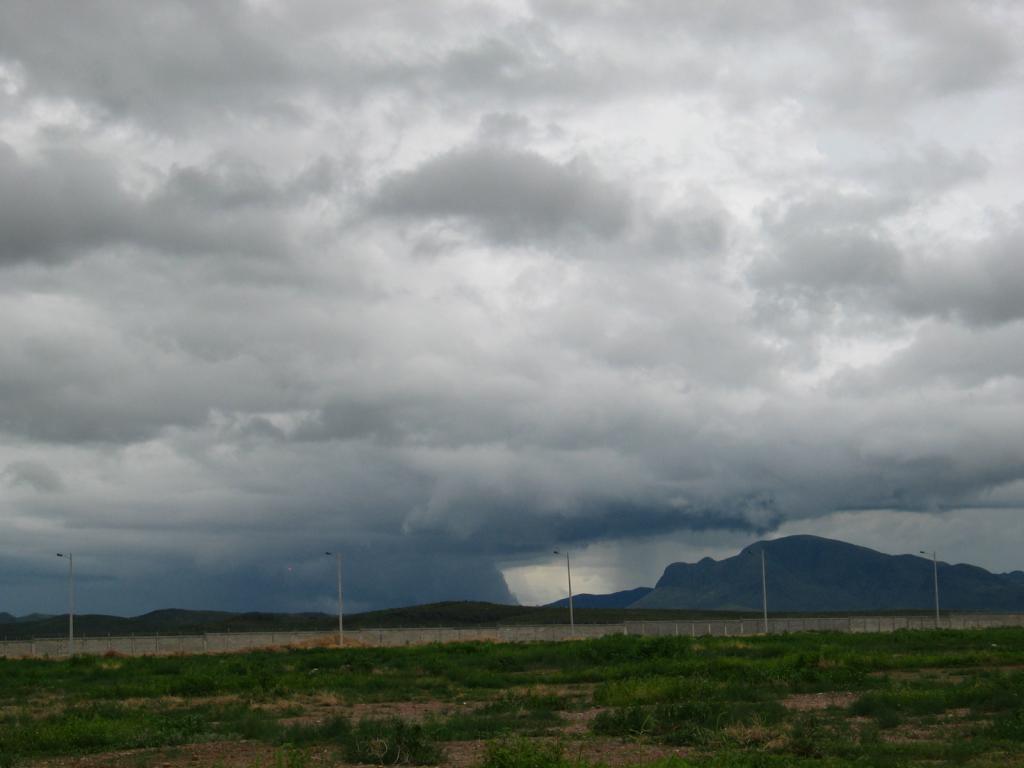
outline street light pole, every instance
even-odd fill
[[[763,616],[764,630],[765,634],[768,634],[768,624],[767,601],[766,579],[765,558],[765,553],[762,547],[761,552],[762,589],[762,598]]]
[[[764,633],[768,635],[769,627],[768,623],[767,602],[766,575],[765,554],[763,544],[760,550],[762,586],[762,602],[763,624]],[[753,554],[753,549],[747,549],[744,554]]]
[[[73,553],[56,553],[58,557],[67,559],[69,564],[69,636],[68,653],[69,657],[74,655],[74,584]]]
[[[936,629],[940,629],[939,590],[937,572],[937,550],[930,553],[933,557],[933,571],[934,589],[935,611],[935,625]],[[922,550],[919,554],[930,554],[927,552]]]
[[[342,586],[341,563],[341,557],[340,552],[335,552],[337,578],[338,606],[338,641],[339,647],[343,647],[344,640],[343,631],[343,597]],[[327,551],[325,555],[332,555],[332,552]]]
[[[569,610],[571,631],[573,635],[575,634],[573,604],[573,596],[571,580],[570,555],[568,549],[565,553],[566,558]],[[560,550],[554,550],[553,554],[560,554]]]

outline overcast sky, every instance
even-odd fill
[[[445,599],[548,601],[563,595],[564,573],[550,550],[570,548],[579,591],[607,591],[652,584],[669,561],[728,555],[756,538],[804,532],[837,537],[895,553],[937,548],[942,559],[1003,571],[1024,567],[1024,46],[1024,7],[1008,0],[863,2],[651,0],[644,2],[185,1],[158,2],[7,0],[0,5],[0,612],[62,611],[66,568],[54,552],[75,552],[80,610],[134,614],[162,607],[330,611],[335,582],[326,549],[343,551],[351,610]]]

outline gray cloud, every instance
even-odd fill
[[[28,487],[40,493],[52,493],[64,490],[64,485],[59,474],[53,468],[42,462],[27,460],[9,463],[0,474],[0,478],[4,479],[11,487],[22,486]]]
[[[490,146],[481,146],[450,152],[430,160],[413,170],[397,174],[385,180],[371,208],[378,213],[395,216],[464,220],[481,228],[489,236],[501,242],[513,243],[560,236],[585,235],[609,237],[621,232],[630,222],[631,202],[625,193],[602,179],[585,161],[577,159],[561,165],[537,154]]]
[[[1024,294],[1024,276],[1020,267],[1024,246],[1024,228],[1019,224],[1004,232],[998,232],[978,243],[962,245],[953,257],[944,259],[923,258],[913,267],[912,286],[897,298],[899,308],[913,314],[936,314],[940,316],[960,318],[973,325],[989,325],[1011,322],[1024,318],[1024,309],[1019,301]]]
[[[83,251],[107,242],[129,226],[132,206],[130,198],[121,190],[117,177],[105,162],[74,152],[56,152],[35,162],[22,161],[10,146],[0,145],[0,264],[32,260],[53,261],[67,258],[73,251]]]
[[[215,159],[206,167],[176,166],[157,178],[152,193],[135,195],[127,190],[111,159],[74,149],[53,147],[31,160],[18,157],[10,147],[0,146],[0,264],[33,261],[53,263],[84,255],[101,248],[128,245],[178,255],[225,253],[248,258],[286,255],[291,244],[287,231],[269,213],[283,214],[307,201],[311,196],[328,193],[332,184],[330,165],[320,161],[280,185],[267,178],[257,164],[227,157]]]
[[[885,223],[888,216],[900,213],[900,205],[868,198],[864,200],[824,200],[792,204],[768,229],[775,240],[775,251],[760,261],[750,273],[755,284],[764,291],[764,305],[779,313],[791,300],[819,312],[863,308],[907,318],[930,317],[955,318],[974,326],[996,325],[1021,319],[1020,297],[1024,294],[1024,279],[1018,266],[1024,247],[1024,232],[1018,222],[1000,227],[980,241],[938,242],[927,249],[921,246],[900,248]]]
[[[273,113],[287,110],[291,100],[284,89],[298,85],[296,66],[290,53],[274,44],[270,35],[272,15],[245,11],[242,4],[227,4],[213,9],[185,0],[143,13],[115,2],[101,2],[88,9],[53,3],[17,2],[6,4],[0,18],[0,45],[4,59],[22,64],[29,87],[56,97],[68,96],[121,118],[141,118],[155,122],[171,120],[180,128],[183,112],[195,117],[212,108],[224,115],[235,109]],[[42,38],[49,42],[43,47],[36,43]]]

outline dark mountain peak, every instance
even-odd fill
[[[852,611],[926,609],[934,605],[934,576],[932,559],[915,554],[890,555],[847,542],[810,535],[796,535],[751,543],[734,556],[718,561],[706,557],[695,563],[677,562],[666,567],[653,592],[637,601],[633,607],[723,610],[758,610],[761,605],[761,552],[765,557],[769,609],[784,611]],[[998,575],[968,563],[953,565],[938,561],[940,606],[954,610],[1024,610],[1024,576]]]
[[[10,623],[14,623],[16,621],[15,617],[11,614],[4,612],[0,612],[0,624]]]
[[[768,554],[772,553],[793,555],[831,553],[838,552],[857,553],[867,556],[890,557],[867,547],[839,540],[806,534],[797,534],[784,537],[756,542],[746,549],[763,550]]]
[[[652,589],[648,587],[640,587],[633,589],[620,591],[614,593],[597,595],[586,593],[574,595],[573,600],[574,607],[581,608],[625,608],[630,606],[638,600],[650,593]],[[548,604],[543,607],[565,607],[569,604],[567,597]]]

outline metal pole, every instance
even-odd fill
[[[339,647],[343,647],[344,640],[343,629],[343,598],[342,585],[341,558],[340,552],[336,554],[337,581],[338,599],[338,616],[339,638]]]
[[[566,558],[568,588],[568,595],[571,633],[575,637],[575,631],[573,605],[573,597],[571,581],[570,556],[569,550],[565,552]],[[553,554],[561,554],[560,550],[554,549]]]
[[[343,647],[344,640],[343,629],[343,597],[341,567],[341,556],[339,551],[334,553],[327,551],[324,555],[329,555],[334,554],[336,561],[337,587],[338,597],[338,643],[339,647]]]
[[[69,603],[70,607],[69,614],[69,654],[74,656],[74,622],[75,604],[74,581],[73,558],[73,554],[69,553],[68,557],[69,563]]]
[[[566,552],[567,572],[568,589],[569,599],[569,607],[570,617],[571,633],[575,635],[574,623],[573,600],[573,595],[571,581],[570,556],[569,551]]]
[[[937,565],[937,550],[930,553],[933,557],[933,571],[934,585],[935,607],[935,628],[940,629],[939,593],[938,588]],[[920,554],[929,554],[929,553],[921,549]]]
[[[65,558],[69,561],[69,630],[68,655],[73,657],[74,653],[74,584],[73,553],[56,553],[58,557]]]
[[[762,579],[762,592],[763,612],[764,630],[767,635],[768,632],[767,596],[766,585],[765,554],[763,548],[761,551]]]

